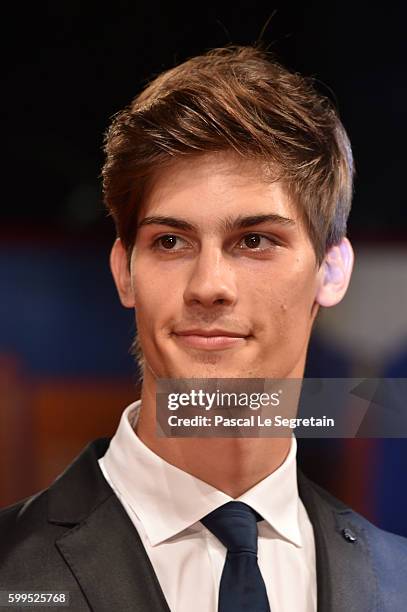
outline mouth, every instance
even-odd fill
[[[219,350],[241,346],[245,345],[251,336],[235,332],[223,330],[186,330],[184,331],[174,332],[172,335],[177,341],[184,346],[192,348],[208,350]]]

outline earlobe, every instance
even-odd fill
[[[131,278],[126,251],[119,237],[117,238],[112,248],[110,256],[110,264],[111,270],[121,302],[126,307],[133,308],[135,304],[134,295],[131,282]]]
[[[347,238],[343,238],[341,242],[337,245],[332,246],[326,254],[320,270],[320,281],[315,300],[322,306],[329,307],[338,304],[344,296],[348,288],[352,272],[354,260],[354,254],[351,244]]]

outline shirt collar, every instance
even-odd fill
[[[147,447],[135,433],[134,428],[139,415],[141,400],[138,400],[124,410],[117,430],[102,461],[112,484],[125,499],[142,523],[150,542],[153,546],[160,543],[199,521],[202,517],[224,504],[234,499],[223,492],[167,462]],[[299,503],[296,468],[296,439],[293,435],[289,453],[281,466],[271,474],[236,499],[249,505],[263,517],[278,534],[300,548],[302,543],[298,517]]]

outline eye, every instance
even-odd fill
[[[160,250],[179,250],[174,248],[175,244],[176,246],[177,241],[181,240],[183,242],[187,242],[175,234],[166,234],[161,236],[160,236],[154,240],[151,247]]]
[[[257,250],[261,251],[276,247],[279,244],[277,240],[257,233],[251,233],[244,235],[239,244],[238,248],[245,250]],[[260,249],[261,241],[267,241],[264,247]],[[246,246],[240,246],[243,241]]]

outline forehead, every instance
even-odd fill
[[[190,219],[203,226],[215,227],[216,220],[249,213],[272,213],[297,220],[298,213],[282,183],[272,178],[270,168],[258,161],[243,159],[230,152],[204,154],[184,159],[177,159],[161,167],[152,174],[146,188],[138,216],[139,222],[148,215],[174,215]]]

